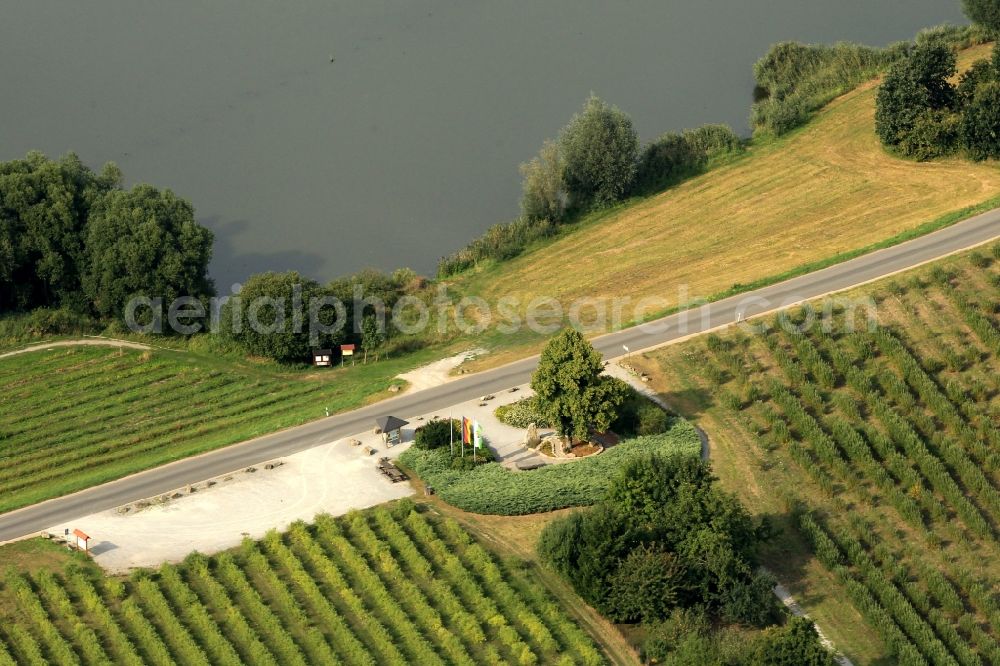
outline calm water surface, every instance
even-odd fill
[[[957,0],[678,0],[463,2],[453,0],[344,2],[236,0],[163,0],[3,1],[0,18],[0,161],[15,158],[34,148],[55,156],[73,149],[91,166],[115,160],[129,179],[169,187],[194,202],[199,218],[217,234],[212,272],[221,292],[254,271],[294,269],[323,280],[368,266],[387,269],[405,265],[431,273],[439,257],[465,244],[489,225],[516,215],[519,187],[518,164],[531,157],[545,138],[554,136],[591,91],[629,111],[643,139],[708,122],[725,122],[746,133],[754,62],[773,42],[788,39],[816,42],[848,40],[880,45],[911,37],[920,27],[963,20]]]

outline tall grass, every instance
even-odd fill
[[[754,74],[757,86],[756,99],[751,109],[750,123],[755,133],[781,135],[804,124],[819,109],[834,99],[878,75],[907,54],[914,44],[937,42],[959,49],[990,41],[988,36],[980,27],[943,25],[923,30],[916,35],[914,42],[900,42],[881,48],[848,43],[829,45],[808,45],[795,42],[783,42],[773,45],[769,52],[754,65]]]
[[[474,240],[466,247],[441,259],[438,265],[438,278],[444,278],[457,274],[469,269],[486,260],[494,260],[501,261],[510,259],[520,254],[535,241],[552,236],[556,233],[557,225],[546,219],[538,220],[524,217],[520,217],[509,223],[499,223],[492,226],[480,237]]]

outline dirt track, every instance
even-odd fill
[[[82,346],[99,346],[122,347],[133,349],[146,350],[150,349],[150,346],[139,343],[121,340],[98,338],[83,338],[85,339],[65,340],[55,341],[48,343],[33,345],[20,349],[3,353],[0,353],[0,359],[20,354],[45,350],[57,347]]]

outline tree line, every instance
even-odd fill
[[[130,297],[139,294],[171,300],[183,294],[206,299],[215,293],[206,271],[212,254],[213,233],[195,221],[193,206],[170,191],[143,184],[124,190],[121,170],[109,162],[97,173],[86,167],[74,153],[53,161],[38,152],[31,152],[23,159],[0,163],[0,312],[27,311],[36,308],[62,308],[103,318],[119,315]]]

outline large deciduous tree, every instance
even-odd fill
[[[521,165],[522,185],[521,211],[524,216],[531,219],[547,219],[553,222],[561,221],[565,210],[566,196],[564,184],[565,166],[559,145],[548,139],[543,145],[538,155],[529,162]]]
[[[956,90],[949,80],[956,72],[956,56],[949,46],[933,42],[916,46],[910,56],[892,65],[877,93],[875,121],[876,132],[883,144],[897,149],[905,154],[920,158],[932,157],[950,148],[953,120],[948,112],[955,103]]]
[[[586,102],[581,113],[576,114],[560,134],[559,145],[565,164],[565,184],[572,204],[581,207],[610,205],[620,200],[628,193],[636,172],[636,162],[639,148],[638,137],[630,117],[618,108],[607,104],[592,94]]]
[[[23,159],[0,163],[0,310],[29,309],[40,306],[69,306],[79,309],[87,309],[81,290],[81,274],[84,261],[84,240],[90,209],[108,192],[120,186],[121,175],[116,166],[108,163],[98,175],[86,167],[75,154],[70,153],[55,161],[38,152],[31,152]]]
[[[628,388],[621,380],[603,375],[603,362],[601,356],[578,330],[566,328],[550,340],[542,352],[538,367],[532,377],[531,384],[547,414],[563,436],[571,436],[581,439],[587,438],[591,428],[598,431],[605,431],[615,419],[619,408],[628,396]]]
[[[336,310],[332,308],[317,309],[317,320],[331,331],[323,333],[317,328],[310,336],[310,301],[315,298],[317,303],[330,293],[314,281],[305,278],[295,271],[281,273],[270,272],[252,275],[243,286],[238,296],[230,299],[224,307],[222,316],[223,332],[240,346],[248,355],[268,358],[285,363],[300,363],[308,361],[312,347],[331,347],[341,342],[344,336]]]
[[[82,277],[83,289],[98,314],[109,317],[122,317],[127,302],[134,297],[162,298],[165,308],[175,299],[185,295],[203,300],[215,292],[206,272],[212,251],[213,233],[195,221],[193,206],[169,190],[159,190],[149,185],[139,185],[130,190],[110,192],[97,203],[92,212],[87,229],[85,248],[86,259]]]

